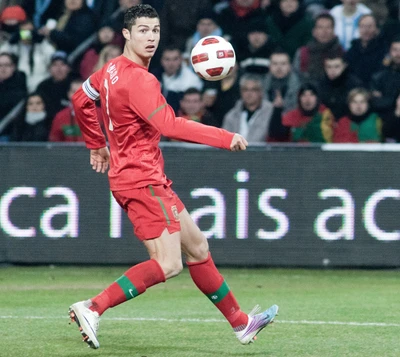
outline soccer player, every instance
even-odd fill
[[[259,314],[255,309],[248,315],[242,311],[224,279],[218,271],[209,252],[207,240],[190,216],[181,201],[171,188],[171,181],[165,176],[163,158],[158,144],[161,134],[170,138],[194,142],[234,151],[246,150],[247,142],[242,136],[215,127],[207,126],[175,116],[173,111],[162,96],[158,80],[148,72],[149,63],[157,48],[160,37],[160,24],[157,12],[150,5],[136,5],[125,12],[123,34],[126,41],[123,55],[111,60],[101,69],[93,74],[72,97],[77,120],[90,153],[90,163],[94,171],[104,173],[110,167],[109,175],[110,188],[116,200],[126,212],[134,227],[135,234],[147,248],[150,259],[132,267],[113,283],[95,297],[71,305],[69,312],[72,321],[76,322],[85,342],[94,349],[100,346],[97,337],[99,318],[108,308],[116,306],[145,292],[147,288],[178,275],[182,269],[181,251],[185,254],[187,264],[194,283],[224,315],[242,344],[249,344],[261,330],[273,321],[278,311],[278,306],[274,305]],[[111,155],[106,145],[106,141],[96,116],[95,100],[100,98],[104,122],[111,151]]]

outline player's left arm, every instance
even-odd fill
[[[145,119],[165,136],[170,138],[192,142],[235,151],[243,150],[247,147],[247,142],[243,137],[238,134],[232,133],[220,128],[209,126],[179,117],[175,117],[173,109],[167,104],[166,100],[161,93],[159,82],[153,75],[144,76],[138,81],[139,85],[130,87],[130,103],[134,111],[139,114],[141,118]]]

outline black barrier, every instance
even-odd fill
[[[216,264],[246,266],[273,266],[400,267],[400,221],[397,216],[400,206],[398,145],[300,147],[278,146],[253,147],[243,153],[233,153],[191,145],[165,145],[163,147],[167,174],[174,182],[173,188],[179,195],[194,219],[208,238]],[[140,242],[135,240],[129,220],[110,196],[106,176],[94,173],[88,163],[88,151],[82,146],[42,145],[2,145],[0,149],[0,262],[17,263],[43,263],[132,264],[146,259],[147,255]]]

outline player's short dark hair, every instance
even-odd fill
[[[284,49],[281,47],[279,46],[270,54],[270,58],[272,58],[272,56],[277,55],[284,55],[288,57],[290,63],[290,56],[288,52]]]
[[[317,16],[316,17],[314,21],[314,28],[318,20],[322,19],[326,19],[332,22],[332,27],[336,26],[335,25],[335,20],[333,16],[331,14],[327,13],[322,13]]]
[[[19,59],[18,56],[13,53],[7,52],[1,52],[0,55],[0,57],[4,56],[8,57],[14,66],[17,66],[18,64]]]
[[[138,4],[126,10],[125,14],[124,15],[124,28],[129,30],[130,32],[133,25],[135,25],[136,19],[144,17],[151,18],[159,18],[159,16],[156,10],[151,6],[147,4]]]
[[[324,57],[324,63],[328,60],[334,60],[339,59],[343,61],[344,62],[346,62],[346,60],[343,54],[337,51],[331,51],[329,54]]]

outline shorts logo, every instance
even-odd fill
[[[179,218],[179,214],[176,206],[174,205],[175,206],[171,206],[171,210],[173,214],[175,221],[179,221],[180,220]]]

